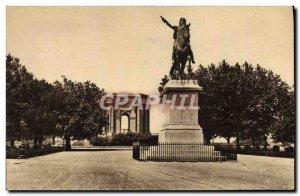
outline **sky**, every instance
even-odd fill
[[[61,79],[61,74],[74,81],[82,81],[90,80],[109,92],[157,93],[157,89],[162,77],[169,72],[171,65],[171,59],[173,40],[173,32],[161,21],[160,16],[165,17],[172,25],[178,25],[179,17],[185,17],[190,25],[191,43],[196,63],[192,66],[196,70],[199,64],[206,65],[213,63],[217,64],[224,59],[231,64],[247,62],[254,65],[258,64],[267,69],[271,69],[290,85],[294,84],[293,12],[292,7],[6,7],[6,52],[20,59],[22,64],[39,79],[45,79],[50,82]],[[157,116],[154,111],[151,116]],[[155,127],[160,127],[159,122]]]

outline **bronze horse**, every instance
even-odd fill
[[[191,62],[195,63],[194,60],[193,53],[191,49],[190,42],[190,37],[189,28],[190,24],[186,26],[186,19],[184,18],[180,18],[179,25],[180,26],[172,26],[167,20],[162,17],[161,17],[163,22],[167,24],[168,26],[174,30],[174,32],[173,37],[175,41],[174,41],[172,57],[173,62],[172,65],[170,72],[170,76],[174,78],[174,77],[179,76],[182,80],[184,73],[185,66],[187,62],[188,60],[190,65]]]

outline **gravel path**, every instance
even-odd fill
[[[287,190],[294,189],[294,159],[265,157],[244,155],[238,155],[238,162],[142,162],[131,159],[131,151],[94,151],[80,152],[72,151],[70,152],[62,152],[49,155],[22,160],[12,159],[7,159],[7,189],[10,190],[254,190]]]

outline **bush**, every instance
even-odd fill
[[[133,142],[137,142],[138,141],[142,143],[155,144],[157,144],[158,140],[157,136],[153,136],[149,133],[136,133],[130,132],[126,134],[117,134],[113,136],[111,140],[107,137],[102,138],[98,137],[92,138],[93,139],[89,142],[93,145],[96,146],[132,146]]]
[[[264,156],[281,157],[294,158],[294,150],[292,146],[291,149],[287,149],[283,152],[284,151],[280,151],[280,147],[276,145],[274,145],[272,149],[262,149],[258,146],[251,148],[250,146],[246,145],[245,145],[243,149],[235,150],[238,154],[255,155],[260,156]]]
[[[244,148],[245,151],[250,151],[251,149],[252,148],[248,145],[245,145]]]
[[[21,148],[26,149],[30,149],[30,145],[27,141],[27,143],[23,143],[18,147]]]
[[[260,146],[255,146],[254,149],[256,151],[260,151],[261,150]]]
[[[279,152],[280,151],[280,147],[276,145],[274,145],[272,149],[274,153],[275,152]]]
[[[6,158],[11,158],[15,159],[19,157],[19,149],[15,147],[6,146]]]
[[[84,141],[83,140],[79,140],[77,141],[76,141],[71,145],[76,146],[84,146]]]
[[[215,151],[219,151],[223,148],[221,148],[221,144],[216,143],[215,145],[214,143],[214,149]]]
[[[106,146],[110,145],[110,143],[109,138],[105,137],[106,138],[97,137],[93,137],[90,141],[91,144],[95,146]]]
[[[23,158],[27,158],[44,155],[52,153],[59,152],[63,151],[65,149],[62,147],[50,147],[48,148],[41,148],[37,149],[29,148],[19,148],[21,149],[15,148],[6,148],[6,158],[14,158],[12,159],[20,158],[21,153],[23,156]]]
[[[290,153],[294,153],[294,147],[290,146],[291,147],[287,147],[285,148],[285,152]]]
[[[44,146],[42,147],[46,148],[50,148],[52,146],[51,143],[46,143],[42,145]]]
[[[133,135],[129,134],[118,134],[114,136],[113,137],[111,141],[111,145],[119,146],[126,145],[124,146],[128,146],[132,145],[134,137]]]

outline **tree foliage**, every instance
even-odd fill
[[[33,74],[29,73],[25,67],[21,65],[19,59],[15,58],[10,55],[7,55],[6,60],[6,121],[7,139],[11,141],[13,146],[14,140],[21,139],[24,134],[21,129],[21,123],[25,116],[26,112],[30,107],[29,103],[30,101],[30,91],[33,85]]]
[[[30,135],[34,141],[34,146],[37,147],[39,141],[39,146],[40,148],[45,137],[56,136],[55,132],[56,126],[56,115],[54,109],[53,100],[52,96],[53,86],[44,80],[40,80],[34,79],[32,83],[32,86],[30,90],[29,98],[30,98],[29,102],[29,106],[26,111],[24,119],[30,131]]]
[[[6,108],[7,106],[6,115],[7,139],[11,140],[12,145],[14,140],[33,139],[35,147],[42,146],[42,142],[45,137],[53,137],[58,136],[63,137],[66,141],[66,148],[70,149],[70,141],[72,138],[77,139],[83,139],[90,138],[97,135],[102,132],[102,127],[106,125],[106,113],[101,109],[99,105],[101,97],[105,95],[105,91],[89,81],[83,82],[75,82],[63,77],[63,82],[55,81],[53,85],[44,80],[38,80],[32,74],[28,72],[25,66],[21,65],[18,58],[7,55],[6,62]],[[26,133],[24,130],[24,125],[26,128]]]
[[[88,81],[83,83],[79,82],[74,82],[70,80],[63,76],[63,83],[56,81],[54,86],[56,94],[56,110],[58,113],[58,122],[57,127],[61,130],[61,135],[65,138],[67,143],[66,146],[69,150],[70,146],[70,138],[77,139],[89,139],[94,136],[101,134],[102,127],[106,125],[106,115],[104,111],[100,109],[99,104],[101,97],[106,94],[103,89],[99,89],[95,84]]]
[[[229,142],[231,137],[236,137],[239,143],[239,139],[252,139],[253,145],[260,143],[266,144],[267,136],[272,132],[272,128],[275,124],[279,124],[284,127],[277,126],[278,130],[275,135],[290,130],[288,134],[294,138],[292,128],[286,125],[292,124],[294,113],[285,105],[292,105],[290,102],[286,104],[292,89],[286,83],[281,80],[279,76],[270,71],[263,68],[258,65],[254,67],[246,62],[242,65],[237,64],[231,67],[226,61],[222,61],[217,67],[213,64],[206,67],[200,65],[198,69],[195,73],[199,83],[203,88],[200,97],[200,103],[199,121],[202,127],[207,140],[216,136],[221,136],[226,138]],[[278,122],[279,118],[286,122]],[[288,114],[292,117],[287,118]],[[289,100],[292,102],[295,100]]]
[[[282,109],[277,116],[277,118],[273,126],[272,127],[273,135],[274,133],[274,138],[276,142],[281,142],[286,145],[290,144],[291,143],[295,143],[295,110],[296,112],[295,103],[295,96],[294,92],[290,92],[282,104]]]
[[[291,87],[281,80],[280,75],[274,74],[271,70],[267,70],[258,65],[254,67],[246,62],[242,65],[238,64],[231,66],[224,60],[217,66],[213,64],[206,66],[200,65],[195,72],[190,65],[187,68],[187,73],[183,74],[185,79],[197,79],[199,84],[203,89],[199,97],[199,103],[200,107],[199,114],[199,124],[202,126],[205,140],[208,142],[214,137],[219,136],[226,138],[229,143],[231,138],[235,137],[238,147],[240,139],[251,139],[254,146],[262,144],[267,145],[267,138],[271,133],[276,142],[281,142],[286,144],[295,142],[295,106],[294,93]],[[159,92],[161,92],[169,79],[166,75],[160,83]]]

